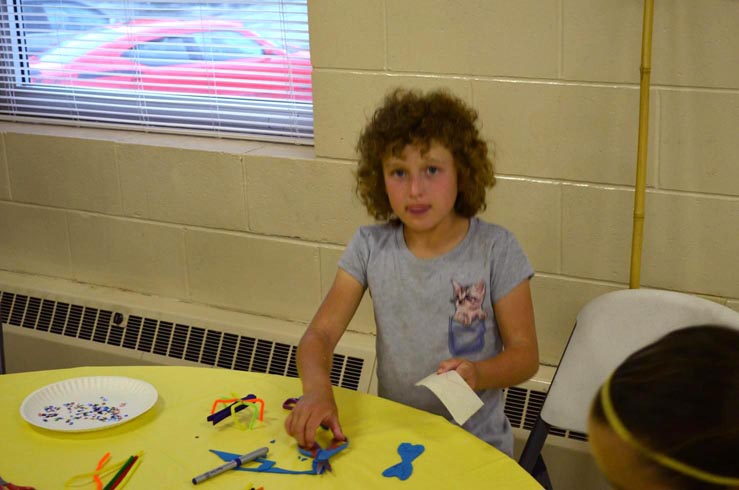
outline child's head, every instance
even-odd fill
[[[491,158],[486,143],[480,136],[476,124],[478,113],[458,98],[443,90],[438,90],[423,94],[413,90],[396,89],[385,97],[383,104],[376,110],[371,120],[361,133],[357,146],[359,165],[357,172],[357,193],[371,215],[379,221],[392,220],[393,212],[386,192],[383,174],[383,161],[390,156],[399,157],[406,145],[417,145],[424,153],[433,142],[443,145],[452,155],[457,173],[458,193],[454,207],[456,214],[465,217],[472,217],[486,207],[486,189],[492,187],[495,182]]]
[[[648,489],[705,490],[739,488],[739,466],[736,459],[739,454],[739,331],[724,327],[705,325],[676,330],[629,356],[613,373],[594,400],[590,415],[589,436],[594,455],[600,467],[616,488],[624,490]]]

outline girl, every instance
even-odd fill
[[[318,425],[330,427],[336,439],[344,439],[329,377],[332,353],[368,287],[372,298],[377,328],[378,390],[380,396],[451,418],[441,402],[429,391],[414,384],[432,372],[456,370],[485,403],[462,427],[511,456],[513,435],[503,409],[502,388],[523,382],[538,369],[538,351],[529,281],[534,271],[517,241],[509,231],[474,217],[485,208],[486,190],[496,183],[487,147],[476,127],[477,113],[459,99],[442,90],[426,94],[398,89],[388,95],[361,134],[357,147],[360,157],[357,175],[357,193],[371,215],[382,224],[359,228],[342,256],[334,283],[300,342],[297,360],[303,387],[303,396],[285,422],[286,429],[303,447],[312,447]]]
[[[592,406],[588,433],[593,453],[600,468],[617,490],[721,490],[739,487],[739,331],[728,328],[708,325],[677,330],[629,356],[603,385]]]

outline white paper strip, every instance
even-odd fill
[[[417,382],[415,386],[424,386],[430,389],[441,401],[449,411],[453,418],[459,425],[463,425],[473,414],[483,406],[483,402],[479,397],[456,371],[448,371],[441,374],[434,373]]]

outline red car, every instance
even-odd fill
[[[39,84],[123,90],[140,90],[225,97],[231,96],[310,101],[312,99],[310,54],[308,50],[282,48],[248,30],[237,20],[141,20],[94,30],[67,41],[30,63],[32,83]]]

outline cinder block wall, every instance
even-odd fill
[[[309,0],[315,96],[315,147],[292,147],[262,143],[6,123],[0,125],[0,269],[58,277],[308,323],[334,276],[337,258],[357,226],[371,222],[352,194],[353,147],[359,129],[386,90],[400,84],[424,89],[445,86],[480,109],[484,133],[496,150],[499,183],[491,192],[485,217],[515,231],[539,273],[532,283],[543,364],[557,364],[578,310],[594,296],[627,286],[628,279],[636,153],[642,6],[641,0]],[[739,28],[739,9],[735,0],[656,1],[652,79],[648,186],[642,280],[643,286],[698,293],[739,311],[739,137]],[[375,331],[367,299],[350,328],[367,334]]]

